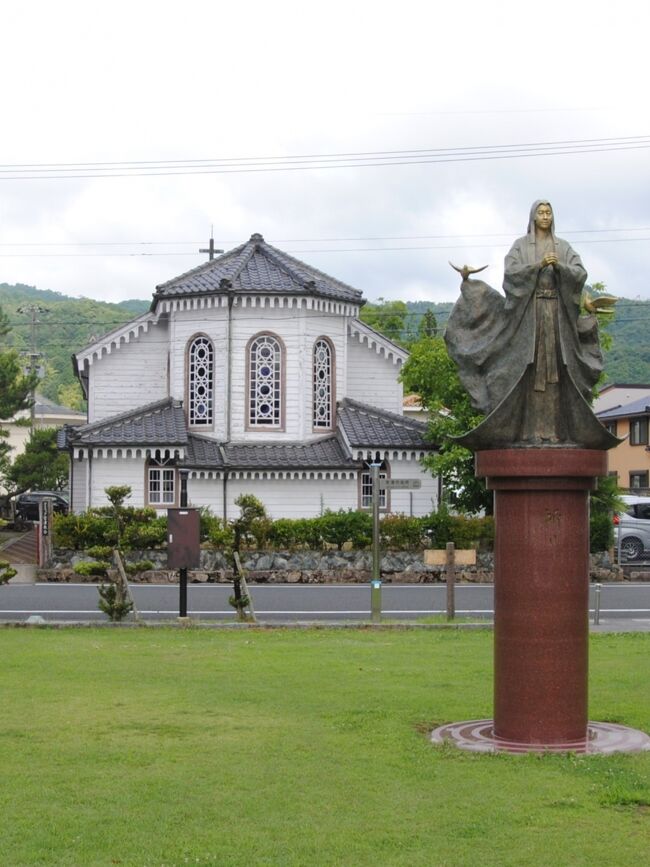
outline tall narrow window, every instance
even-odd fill
[[[282,348],[278,339],[271,335],[265,334],[256,338],[251,342],[249,350],[249,384],[248,421],[250,426],[258,426],[280,428],[282,423]]]
[[[630,445],[647,445],[648,441],[649,421],[647,416],[643,417],[630,418],[629,426],[630,433],[629,438]]]
[[[332,426],[332,349],[328,341],[322,338],[314,344],[313,363],[313,429],[331,430]]]
[[[207,426],[213,423],[213,390],[214,368],[214,351],[211,341],[203,336],[198,336],[190,344],[188,354],[188,409],[190,426]]]

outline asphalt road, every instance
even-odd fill
[[[368,621],[370,616],[370,585],[317,585],[250,585],[256,613],[260,621],[268,623],[310,621]],[[31,615],[39,615],[49,622],[99,622],[107,619],[97,608],[97,586],[85,584],[56,584],[12,585],[0,586],[0,622],[23,622]],[[428,585],[397,585],[383,584],[382,589],[382,615],[385,619],[414,620],[445,612],[446,588],[444,584]],[[603,584],[601,595],[601,620],[621,619],[634,620],[650,627],[650,583]],[[232,585],[203,584],[188,586],[188,615],[206,621],[234,621],[234,613],[228,602]],[[154,621],[175,619],[178,615],[179,586],[169,585],[130,585],[142,619]],[[493,585],[458,585],[456,589],[456,615],[489,621],[493,619]],[[590,611],[593,618],[595,594],[592,584],[590,596]]]

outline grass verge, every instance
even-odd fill
[[[637,865],[646,861],[650,836],[650,753],[607,757],[473,755],[429,744],[425,732],[443,722],[491,715],[491,634],[485,631],[257,630],[238,632],[195,630],[86,630],[0,630],[3,700],[0,752],[3,797],[0,818],[3,863],[10,865],[310,865],[592,865]],[[592,635],[591,717],[650,729],[650,635]]]

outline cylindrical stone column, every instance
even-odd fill
[[[494,737],[520,744],[568,744],[587,739],[588,618],[589,572],[589,513],[588,492],[608,469],[606,452],[580,449],[530,449],[485,450],[476,454],[476,475],[486,478],[487,487],[495,492],[495,628]]]

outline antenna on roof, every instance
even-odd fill
[[[201,253],[209,253],[209,261],[214,260],[215,254],[220,254],[225,251],[222,249],[215,249],[214,243],[213,230],[213,225],[211,225],[211,235],[208,248],[203,248],[198,251]]]

